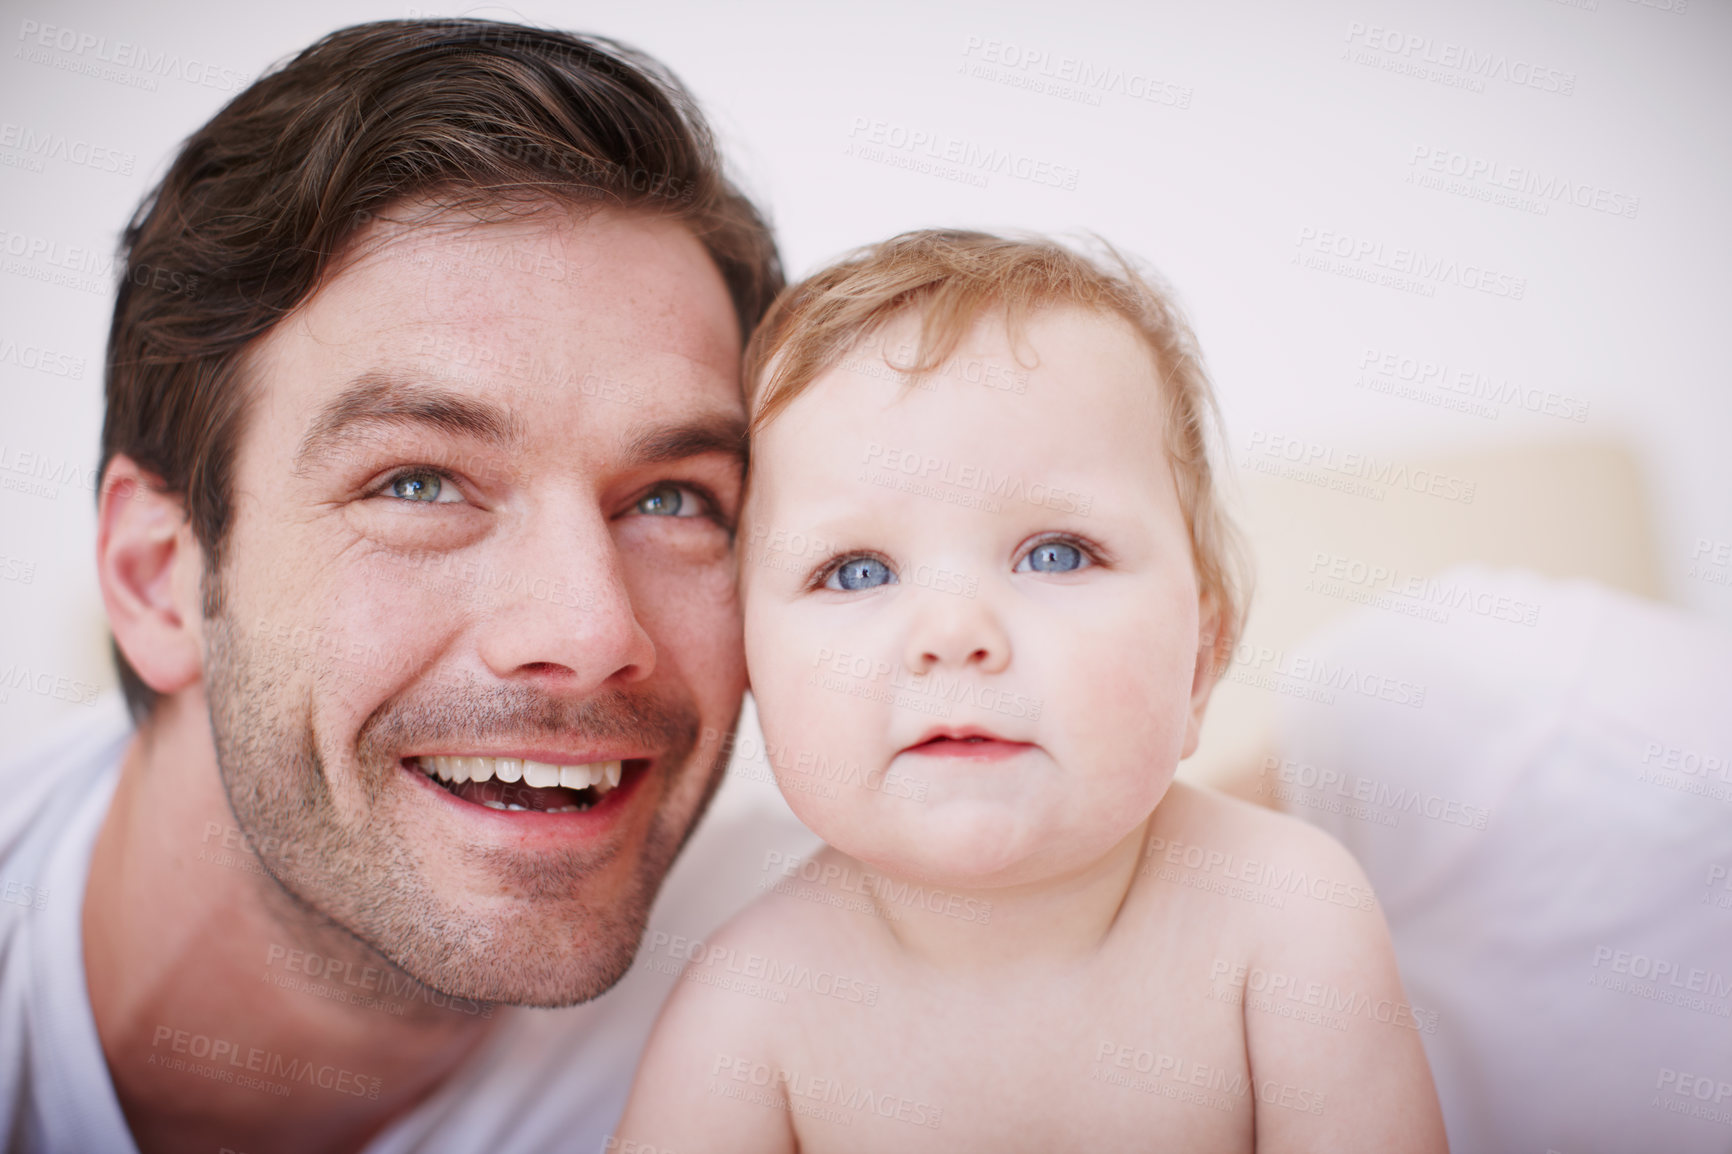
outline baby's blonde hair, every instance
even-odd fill
[[[1218,674],[1232,652],[1243,625],[1250,590],[1249,567],[1242,541],[1217,493],[1209,454],[1210,430],[1219,431],[1219,413],[1194,334],[1168,292],[1103,241],[1104,260],[1093,259],[1046,237],[1005,237],[975,231],[920,230],[859,249],[779,294],[749,343],[744,369],[752,432],[757,434],[817,379],[894,318],[918,309],[922,323],[914,361],[890,366],[915,378],[942,368],[987,309],[1000,309],[1014,348],[1029,313],[1049,306],[1074,306],[1112,314],[1126,320],[1151,351],[1164,383],[1166,448],[1189,530],[1200,593],[1219,614],[1215,636],[1206,638]]]

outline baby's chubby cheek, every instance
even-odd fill
[[[876,858],[888,842],[913,833],[906,807],[919,807],[922,794],[903,773],[886,787],[886,770],[895,753],[891,737],[892,709],[881,697],[895,692],[886,676],[872,676],[873,659],[856,651],[867,647],[830,632],[800,626],[797,613],[768,611],[747,595],[745,607],[746,656],[749,676],[765,738],[767,757],[791,809],[807,827],[831,844],[863,858]]]
[[[868,631],[859,637],[801,627],[798,614],[756,609],[747,599],[747,656],[771,759],[790,807],[808,827],[831,844],[877,868],[903,876],[962,887],[1021,883],[1077,866],[1111,849],[1154,808],[1170,783],[1183,736],[1189,680],[1185,653],[1150,662],[1149,644],[1127,645],[1123,630],[1027,626],[1020,634],[1016,672],[995,688],[1002,711],[949,703],[948,712],[918,712],[912,704],[930,697],[903,675],[888,644]],[[901,736],[939,724],[982,726],[1008,739],[1033,742],[1040,750],[1010,763],[962,764],[900,752]]]
[[[1020,647],[1021,679],[1039,716],[1030,738],[1043,746],[1055,762],[1061,807],[1075,822],[1108,827],[1114,838],[1136,824],[1156,804],[1172,780],[1183,742],[1195,658],[1180,638],[1163,629],[1136,629],[1134,620],[1110,629],[1054,623],[1052,628],[1026,630]]]
[[[746,655],[749,675],[767,740],[779,748],[775,763],[793,765],[824,757],[834,761],[847,757],[857,762],[878,751],[867,744],[876,736],[879,745],[887,738],[883,721],[868,695],[887,678],[873,676],[872,666],[884,669],[888,664],[833,633],[800,627],[796,614],[754,610],[749,601],[745,616]]]

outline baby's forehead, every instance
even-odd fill
[[[1011,315],[1001,308],[980,312],[969,325],[937,348],[923,312],[908,308],[879,327],[862,333],[792,404],[826,409],[840,420],[895,420],[899,412],[920,411],[924,416],[1034,437],[1088,434],[1109,443],[1132,429],[1152,439],[1158,449],[1164,397],[1159,364],[1146,339],[1125,319],[1109,311],[1059,303]]]
[[[1060,300],[1030,304],[1014,311],[1001,303],[979,308],[963,326],[941,320],[935,324],[925,307],[911,306],[892,314],[882,324],[858,334],[847,348],[851,354],[874,353],[882,356],[917,355],[930,362],[935,352],[946,361],[983,355],[1016,361],[1025,371],[1039,366],[1043,352],[1080,361],[1114,358],[1134,364],[1136,370],[1148,374],[1147,386],[1154,387],[1160,374],[1155,355],[1148,342],[1127,319],[1111,309]]]
[[[922,314],[909,309],[860,336],[753,437],[752,471],[770,469],[807,475],[874,466],[902,470],[917,481],[923,476],[1088,475],[1101,484],[1149,477],[1152,469],[1165,470],[1162,385],[1153,350],[1130,324],[1109,311],[1055,305],[1010,318],[1001,310],[981,314],[938,360],[924,354]],[[925,363],[926,371],[903,371]]]

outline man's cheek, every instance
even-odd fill
[[[404,585],[392,574],[362,569],[342,573],[335,588],[282,596],[271,590],[237,591],[226,610],[251,654],[251,661],[271,678],[279,701],[310,704],[317,730],[325,736],[350,735],[377,706],[423,678],[439,653],[450,630],[461,627],[462,617],[450,601]]]
[[[737,609],[740,602],[740,591],[732,563],[720,563],[704,567],[695,584],[696,597],[704,603],[712,606]]]
[[[729,683],[738,675],[728,672],[742,665],[742,609],[736,588],[731,558],[689,566],[660,566],[646,560],[628,561],[626,568],[627,591],[634,616],[656,644],[658,664],[672,660],[701,680],[705,669],[715,667]]]

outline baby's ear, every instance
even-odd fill
[[[1199,598],[1199,642],[1181,760],[1190,757],[1197,748],[1202,722],[1211,693],[1225,667],[1229,653],[1224,635],[1225,615],[1217,598],[1206,591]]]

